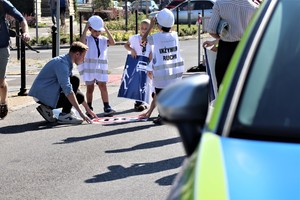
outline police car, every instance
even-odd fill
[[[239,44],[221,85],[217,99],[213,109],[209,109],[209,77],[205,75],[196,76],[186,79],[167,88],[158,95],[158,107],[161,116],[164,120],[177,126],[183,142],[187,155],[181,171],[174,182],[168,199],[199,199],[203,200],[220,199],[242,200],[273,199],[300,199],[300,94],[298,90],[300,83],[300,39],[299,34],[300,28],[297,24],[299,20],[300,1],[290,0],[264,0]]]

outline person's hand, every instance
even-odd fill
[[[92,124],[93,123],[91,119],[85,114],[82,112],[79,113],[81,118],[89,124]]]
[[[147,111],[146,113],[143,113],[138,116],[139,119],[147,119],[151,116],[150,115]]]
[[[203,48],[207,48],[212,46],[213,47],[209,50],[215,51],[213,52],[217,52],[218,48],[217,49],[218,41],[219,40],[214,40],[212,41],[205,41],[203,44]]]
[[[147,73],[148,77],[152,80],[153,79],[153,75],[152,71],[147,71]]]
[[[84,32],[85,31],[87,31],[90,27],[90,23],[88,21],[85,26]]]
[[[136,51],[132,48],[131,52],[131,56],[134,58],[138,57],[137,56],[137,55]]]
[[[22,40],[25,40],[23,41],[28,42],[30,40],[30,36],[28,32],[26,32],[22,34]]]
[[[155,26],[153,25],[155,25],[157,21],[156,17],[152,17],[150,22],[150,26],[151,28]]]
[[[91,109],[87,109],[86,112],[91,116],[93,117],[91,118],[98,118],[98,117]]]
[[[108,29],[105,22],[103,20],[103,27],[106,33],[107,31],[108,33]]]
[[[216,45],[217,41],[218,40],[214,40],[212,41],[207,41],[203,42],[203,47],[206,48],[211,46]]]

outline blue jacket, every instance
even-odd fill
[[[7,14],[15,18],[17,21],[21,22],[25,19],[24,18],[22,15],[9,1],[5,0],[0,0],[0,48],[4,48],[9,46],[9,42],[10,38],[7,26],[5,19],[5,15]]]
[[[73,65],[69,54],[65,54],[54,58],[47,63],[42,69],[34,81],[28,95],[37,98],[40,102],[53,108],[57,108],[56,107],[61,91],[67,96],[73,91],[72,86],[70,82],[70,76],[72,76]]]

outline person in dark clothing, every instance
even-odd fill
[[[8,86],[6,80],[5,81],[6,70],[10,54],[10,50],[9,46],[10,38],[8,26],[8,23],[5,18],[7,14],[15,18],[20,24],[20,26],[22,30],[22,36],[21,34],[22,39],[26,42],[30,40],[30,35],[29,35],[27,22],[26,20],[18,10],[12,5],[10,1],[6,0],[0,0],[0,56],[0,110],[0,119],[2,119],[6,117],[8,113],[7,96]]]

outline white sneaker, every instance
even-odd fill
[[[75,115],[71,112],[72,113],[60,113],[58,119],[58,123],[61,124],[81,124],[83,121],[84,120],[80,118]]]
[[[49,122],[54,122],[57,120],[53,117],[53,113],[52,109],[46,106],[41,104],[41,105],[36,108],[37,110],[44,119]]]

